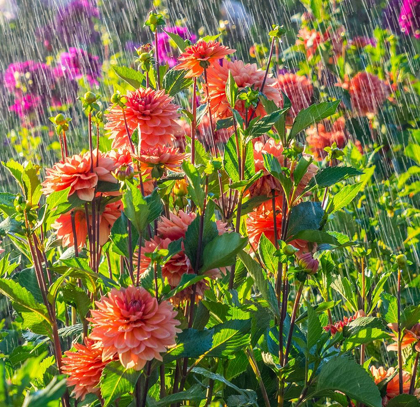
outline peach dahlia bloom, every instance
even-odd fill
[[[99,384],[102,372],[108,362],[102,361],[102,349],[93,347],[94,341],[89,338],[85,338],[85,344],[74,344],[75,351],[66,351],[65,354],[67,356],[62,359],[63,365],[63,373],[69,376],[67,380],[67,386],[75,386],[73,392],[76,398],[83,400],[88,393],[93,393],[99,396],[100,392]]]
[[[332,325],[330,324],[324,327],[324,330],[328,332],[329,331],[333,335],[337,333],[338,332],[342,332],[343,328],[356,319],[361,317],[365,317],[366,315],[364,311],[362,310],[358,310],[353,316],[349,317],[344,317],[342,321],[338,321],[338,322]]]
[[[91,172],[91,157],[90,152],[80,155],[75,155],[71,157],[67,157],[63,162],[56,163],[53,167],[46,170],[46,176],[45,180],[42,184],[44,194],[48,196],[53,192],[64,190],[70,187],[69,195],[76,193],[80,199],[87,201],[92,201],[95,195],[95,188],[99,181],[104,181],[114,183],[118,181],[111,175],[115,168],[115,162],[105,154],[94,150],[93,155],[93,172]]]
[[[378,384],[389,377],[394,375],[394,377],[387,383],[386,388],[386,394],[383,398],[383,406],[386,406],[389,400],[399,395],[399,377],[398,372],[396,375],[396,369],[392,367],[386,370],[382,366],[378,368],[371,366],[370,368],[370,372],[374,378],[375,384]],[[410,387],[411,375],[409,372],[403,371],[403,393],[409,393]]]
[[[299,38],[296,42],[297,45],[304,45],[304,46],[308,59],[311,59],[316,53],[320,44],[327,40],[329,36],[328,31],[324,35],[314,29],[310,30],[306,27],[299,30],[298,37]]]
[[[179,106],[173,103],[173,98],[167,95],[164,90],[156,91],[150,88],[145,89],[141,88],[131,92],[129,91],[126,96],[126,106],[123,113],[122,109],[118,106],[112,107],[106,116],[108,121],[105,128],[111,131],[110,139],[113,139],[112,147],[115,149],[122,148],[130,148],[130,144],[126,130],[124,119],[125,115],[130,135],[140,126],[141,148],[152,148],[159,145],[172,144],[176,134],[181,130],[177,121],[180,116],[177,111]]]
[[[173,68],[176,70],[186,70],[187,72],[186,77],[198,77],[203,73],[205,68],[207,68],[215,62],[215,61],[235,52],[234,50],[222,45],[216,41],[211,41],[207,42],[203,41],[199,41],[194,45],[187,47],[178,59],[181,62]]]
[[[165,352],[168,347],[175,345],[175,338],[177,333],[182,332],[176,327],[181,323],[175,319],[177,314],[170,303],[166,301],[159,303],[148,291],[141,287],[131,286],[127,288],[112,289],[107,296],[103,296],[100,301],[96,302],[97,309],[91,311],[92,316],[89,320],[93,327],[90,337],[97,341],[93,346],[102,350],[102,360],[112,360],[116,354],[125,368],[133,368],[138,371],[144,367],[147,361],[155,359],[162,360],[160,353]]]
[[[304,76],[300,76],[292,73],[285,73],[287,74],[280,75],[276,78],[276,82],[274,86],[286,95],[290,99],[291,107],[288,113],[288,124],[290,124],[296,116],[300,110],[306,109],[310,106],[313,95],[313,88],[312,84],[308,78]],[[283,99],[280,105],[283,106]]]
[[[401,342],[401,348],[404,349],[412,346],[412,344],[415,344],[415,350],[420,353],[420,323],[416,323],[411,329],[407,329],[403,331],[403,334]],[[387,346],[387,351],[398,351],[397,336],[398,328],[398,324],[392,323],[387,325],[394,333],[391,334],[392,340],[395,342]]]
[[[235,61],[224,61],[223,65],[215,64],[213,68],[208,71],[209,96],[212,115],[219,119],[223,119],[232,116],[226,96],[225,88],[230,71],[240,91],[241,90],[252,85],[255,90],[260,89],[265,75],[265,71],[258,69],[256,64],[245,64],[243,61],[237,60]],[[281,103],[282,98],[280,93],[275,87],[276,80],[268,76],[266,80],[263,92],[267,99],[271,100],[278,105]],[[245,112],[244,101],[238,101],[235,107],[244,118]],[[256,111],[254,117],[260,116],[264,116],[266,113],[261,103],[259,103]],[[253,110],[250,107],[249,111]]]
[[[155,168],[156,167],[161,170],[167,170],[175,172],[181,172],[181,165],[183,161],[188,155],[184,153],[180,153],[178,149],[173,147],[161,146],[156,146],[158,147],[142,150],[139,157],[135,157],[140,161],[142,171]]]
[[[376,114],[378,110],[386,100],[389,94],[389,90],[384,82],[380,80],[377,76],[367,72],[358,72],[351,80],[348,85],[348,89],[350,94],[351,102],[353,108],[359,115],[364,116]]]
[[[315,158],[319,161],[325,158],[328,154],[323,150],[327,147],[331,147],[335,143],[339,149],[344,148],[347,142],[347,137],[345,131],[345,121],[344,117],[341,117],[333,123],[329,121],[325,121],[314,126],[306,130],[307,137],[306,140]]]
[[[99,243],[102,247],[108,240],[111,229],[116,220],[121,216],[122,205],[121,200],[117,202],[113,202],[106,205],[99,218]],[[56,231],[57,238],[61,239],[63,247],[74,247],[74,238],[72,224],[72,217],[71,212],[64,214],[60,215],[52,226]],[[76,236],[77,244],[78,248],[84,248],[88,234],[88,231],[85,211],[80,209],[81,210],[75,210],[74,217]],[[89,216],[89,225],[92,225],[92,216]]]

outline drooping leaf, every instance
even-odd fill
[[[363,174],[362,172],[352,167],[328,167],[316,173],[316,174],[310,181],[305,190],[309,190],[315,186],[322,188],[331,186],[343,180]]]
[[[205,392],[202,386],[198,384],[194,384],[196,385],[191,386],[188,390],[169,395],[154,403],[149,406],[154,407],[166,407],[170,406],[174,404],[180,403],[183,401],[195,401],[195,400],[199,401],[205,399]]]

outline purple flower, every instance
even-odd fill
[[[400,27],[402,32],[408,35],[414,36],[415,38],[420,39],[420,0],[405,0],[401,9],[399,20]]]
[[[390,0],[387,6],[384,10],[382,18],[382,26],[390,30],[395,33],[400,33],[399,17],[402,4],[403,0]]]
[[[90,54],[82,49],[71,47],[68,52],[65,52],[60,55],[60,62],[61,68],[65,76],[73,80],[77,80],[85,75],[90,85],[98,84],[98,80],[101,76],[101,65],[99,61],[99,57]],[[55,74],[60,75],[58,69]]]
[[[137,42],[129,40],[125,43],[125,50],[131,52],[135,52],[135,50],[141,46],[141,44]]]
[[[53,22],[49,25],[39,28],[37,32],[37,37],[43,41],[46,48],[51,50],[53,41],[57,40],[63,44],[69,45],[77,43],[90,44],[99,41],[100,37],[99,33],[95,29],[95,19],[100,18],[99,9],[95,6],[91,0],[74,0],[60,9],[58,11]]]
[[[177,64],[177,51],[171,47],[170,43],[170,39],[169,35],[165,32],[159,32],[158,35],[158,42],[159,58],[163,63],[167,63],[171,68]],[[173,27],[166,27],[165,31],[179,35],[184,40],[188,39],[192,42],[195,42],[196,36],[190,33],[186,27],[180,27],[177,26]]]
[[[28,94],[23,96],[16,99],[14,105],[10,106],[10,111],[14,111],[20,118],[26,118],[31,114],[37,112],[42,111],[42,104],[41,97]]]
[[[11,92],[18,96],[25,94],[44,95],[49,94],[54,83],[52,70],[48,65],[30,60],[29,61],[13,63],[9,65],[4,74],[4,83],[6,88]]]

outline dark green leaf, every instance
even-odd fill
[[[289,225],[288,229],[287,238],[290,239],[294,238],[298,233],[308,229],[315,230],[320,228],[321,223],[324,213],[320,202],[301,202],[301,203],[293,207],[290,213],[289,220]]]
[[[322,188],[331,186],[343,180],[363,174],[364,173],[352,167],[328,167],[321,170],[312,178],[306,189],[307,191],[315,186]]]
[[[192,83],[192,78],[184,78],[187,72],[182,70],[178,70],[170,69],[166,74],[163,79],[163,85],[162,85],[165,90],[170,96],[174,96],[181,91],[188,88]]]

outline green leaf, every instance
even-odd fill
[[[263,157],[264,162],[264,166],[275,178],[279,180],[283,188],[286,195],[289,196],[292,188],[292,182],[289,177],[288,177],[283,174],[281,166],[277,158],[270,154],[264,154]]]
[[[288,111],[288,108],[284,109],[277,110],[273,112],[254,122],[248,132],[248,136],[254,138],[264,134],[270,131],[276,122],[278,122],[283,115]]]
[[[152,193],[144,198],[147,204],[149,212],[147,218],[147,224],[151,223],[161,215],[163,209],[163,205],[157,189],[154,189]]]
[[[289,224],[287,236],[287,240],[293,239],[298,233],[309,229],[316,230],[320,228],[321,223],[324,213],[320,202],[301,202],[301,203],[293,207],[290,213],[289,220]]]
[[[306,173],[309,166],[312,162],[312,158],[311,160],[307,160],[303,157],[302,156],[293,172],[293,182],[295,186],[299,185],[299,184],[303,177]]]
[[[42,195],[40,179],[38,178],[39,166],[35,166],[31,163],[28,163],[24,170],[22,174],[22,182],[24,187],[26,199],[32,205],[37,205]]]
[[[297,115],[294,121],[292,128],[288,137],[289,140],[294,138],[297,134],[304,130],[308,127],[334,114],[337,108],[340,103],[339,99],[338,101],[332,102],[324,102],[317,104],[312,105],[307,108],[300,111]]]
[[[418,399],[413,395],[406,394],[402,394],[395,397],[388,401],[387,406],[388,407],[419,407],[420,403]]]
[[[223,160],[223,164],[224,168],[228,175],[234,183],[240,181],[240,177],[238,163],[238,158],[236,146],[236,142],[235,135],[232,135],[229,139],[225,147]]]
[[[204,249],[203,256],[204,261],[199,273],[203,273],[206,271],[218,268],[230,266],[234,264],[236,258],[236,254],[246,246],[248,239],[243,237],[238,233],[233,232],[231,233],[225,233],[219,236],[218,236],[207,244]]]
[[[178,70],[170,69],[166,74],[163,79],[162,86],[165,90],[167,94],[171,96],[175,96],[177,94],[181,91],[188,88],[192,83],[192,78],[184,78],[187,72],[183,70]]]
[[[144,75],[140,72],[128,67],[113,66],[114,71],[115,71],[118,76],[136,89],[139,89],[140,87],[144,87],[143,83],[144,79]]]
[[[150,407],[166,407],[179,403],[183,401],[196,401],[194,400],[200,401],[205,399],[205,392],[203,386],[199,384],[194,384],[196,385],[191,386],[188,390],[173,394],[165,397],[158,401],[153,404],[150,404]]]
[[[342,351],[345,352],[350,350],[359,345],[369,343],[375,340],[385,339],[389,338],[389,334],[384,331],[384,326],[382,322],[379,318],[367,317],[360,317],[355,320],[351,322],[348,326],[344,327],[343,332],[344,337],[346,338],[342,346]]]
[[[370,375],[358,364],[353,360],[351,360],[346,357],[335,357],[324,364],[317,378],[315,392],[307,396],[307,400],[320,395],[326,392],[331,391],[340,391],[349,397],[358,401],[369,407],[382,407],[382,398],[376,385]]]
[[[130,257],[129,253],[128,230],[128,220],[125,214],[123,212],[121,215],[115,222],[111,229],[111,234],[110,236],[111,240],[114,244],[113,249],[117,254],[122,255],[128,258]],[[135,228],[132,231],[132,248],[135,247],[139,239],[139,234]]]
[[[236,104],[238,93],[238,87],[232,74],[230,70],[229,69],[228,81],[227,79],[225,90],[227,100],[231,108],[234,109]]]
[[[21,164],[14,160],[10,160],[6,163],[2,161],[2,164],[18,182],[22,190],[23,193],[24,191],[23,183],[22,180],[22,175],[24,171],[24,167]]]
[[[392,273],[387,273],[383,274],[378,282],[375,286],[373,291],[371,295],[371,307],[368,314],[371,314],[377,305],[384,290],[384,286],[387,281]]]
[[[346,277],[338,276],[334,279],[331,285],[332,288],[342,295],[342,296],[347,302],[347,307],[355,314],[358,310],[358,306],[357,301],[356,294],[349,281]]]
[[[210,350],[205,353],[205,356],[214,357],[221,357],[228,356],[239,351],[249,344],[250,340],[249,332],[251,327],[251,320],[230,320],[213,328],[214,330],[212,346]]]
[[[182,162],[182,167],[188,179],[189,183],[188,187],[188,191],[191,197],[194,202],[199,208],[203,209],[204,205],[205,194],[203,189],[201,185],[201,176],[197,169],[194,166],[194,165],[187,161]]]
[[[3,236],[10,233],[21,233],[23,230],[23,225],[22,223],[15,220],[14,218],[8,217],[0,223],[0,236]]]
[[[327,212],[331,214],[348,205],[358,194],[362,190],[363,186],[362,182],[354,184],[348,185],[342,188],[333,198],[328,208]]]
[[[205,275],[187,274],[183,274],[179,283],[175,288],[168,293],[163,296],[163,299],[168,299],[172,297],[183,290],[202,280],[207,277]]]
[[[406,156],[414,161],[418,164],[420,164],[420,145],[410,143],[406,148],[404,152]]]
[[[338,246],[340,245],[336,238],[328,233],[318,230],[303,230],[294,235],[294,239],[298,239],[320,244],[329,244],[334,246]]]
[[[233,117],[228,117],[230,118],[222,119],[218,120],[216,124],[216,129],[218,132],[218,130],[230,128],[234,124],[233,119]]]
[[[401,315],[401,328],[404,329],[404,328],[411,329],[414,325],[418,323],[420,319],[420,306],[416,306],[412,306],[406,307],[402,310]]]
[[[398,321],[398,309],[397,298],[387,293],[382,292],[381,298],[383,303],[382,304],[381,308],[384,312],[383,311],[382,316],[383,314],[387,323],[397,323]]]
[[[3,211],[6,216],[11,216],[15,214],[16,212],[15,208],[14,203],[16,196],[15,194],[8,193],[6,192],[2,192],[4,193],[0,193],[0,210]]]
[[[133,369],[126,369],[119,361],[115,361],[106,365],[102,373],[100,382],[101,394],[104,401],[104,407],[108,406],[115,399],[127,393],[131,393],[134,391],[135,385],[141,373],[140,371],[136,371]]]
[[[11,299],[16,309],[20,312],[32,312],[49,323],[50,322],[47,309],[44,304],[37,302],[31,293],[15,281],[1,278],[0,281],[0,292]]]
[[[57,381],[57,377],[54,377],[48,384],[46,387],[35,392],[27,394],[24,401],[22,407],[44,407],[48,405],[52,401],[59,400],[66,390],[66,380]]]
[[[283,143],[287,142],[286,141],[286,129],[285,125],[287,113],[291,106],[290,104],[284,103],[283,109],[285,112],[285,114],[281,115],[279,119],[274,124],[275,129],[276,129],[279,136]],[[270,114],[277,110],[278,110],[278,106],[271,100],[263,96],[260,100],[264,107],[267,113]],[[278,136],[273,132],[273,137],[278,140]]]
[[[144,230],[147,224],[148,219],[150,212],[149,207],[140,190],[137,186],[129,182],[126,182],[127,188],[125,192],[122,197],[122,201],[124,205],[124,212],[127,217],[131,222],[140,234]]]
[[[321,324],[318,316],[316,312],[309,303],[307,303],[308,317],[308,322],[307,343],[307,347],[308,351],[317,343],[321,336],[323,332]]]
[[[329,187],[343,180],[363,174],[364,173],[352,167],[328,167],[316,173],[316,174],[310,181],[305,190],[309,190],[314,187],[317,186],[321,188],[325,187]]]
[[[68,195],[70,191],[71,187],[68,188],[60,191],[56,191],[52,193],[47,197],[46,202],[50,208],[55,208],[59,206],[61,204],[67,202],[68,198]]]
[[[259,243],[258,250],[261,259],[265,266],[271,273],[276,274],[278,270],[278,261],[275,255],[276,249],[272,242],[266,237],[264,233],[261,236]]]
[[[238,254],[239,259],[240,259],[254,280],[256,286],[261,293],[262,297],[267,301],[274,315],[279,316],[279,311],[276,297],[274,289],[265,272],[258,263],[251,258],[251,256],[243,251],[240,251]]]
[[[172,361],[186,357],[191,358],[197,358],[201,356],[211,349],[213,340],[214,329],[199,330],[190,328],[179,334],[177,338],[177,344],[164,355],[164,363],[169,363]]]
[[[229,188],[234,189],[239,189],[244,191],[244,192],[250,188],[254,182],[263,176],[264,176],[264,171],[260,170],[249,179],[244,180],[233,183],[229,185]]]
[[[177,34],[164,30],[163,30],[174,42],[180,50],[182,52],[184,52],[185,48],[187,47],[189,43],[188,41],[183,39],[182,37]]]

